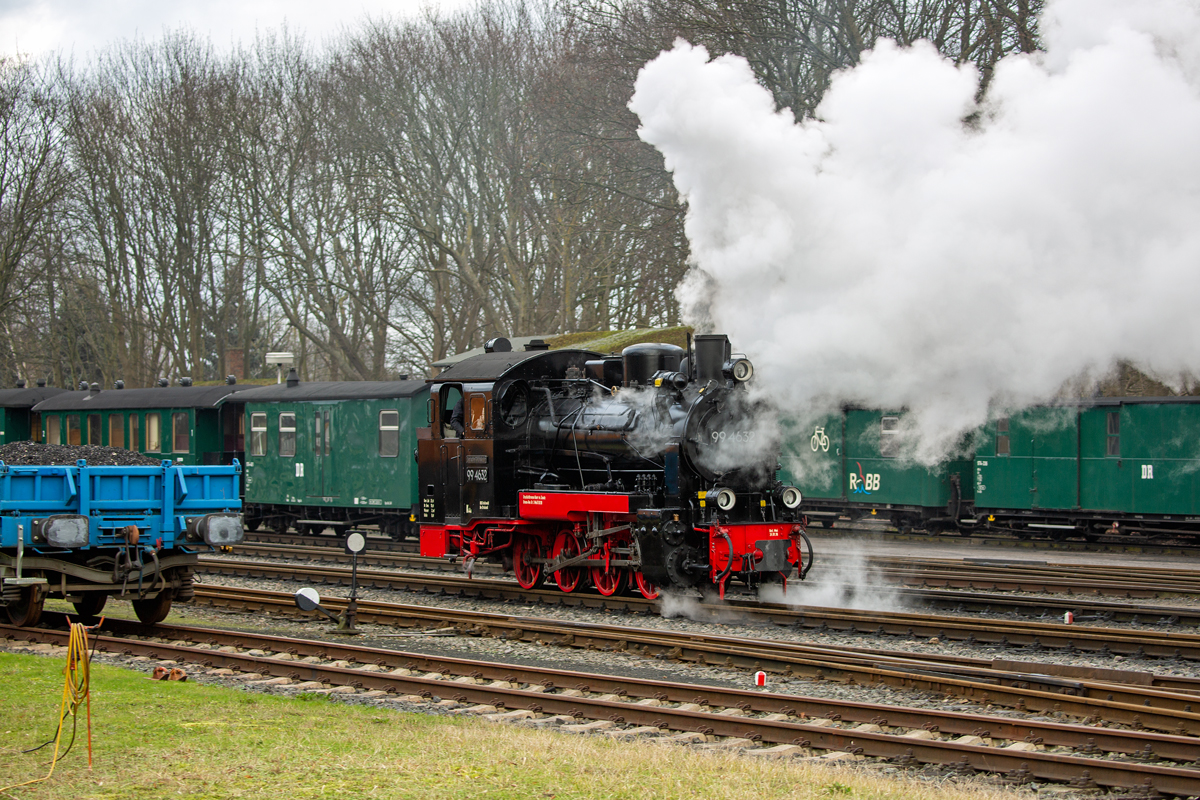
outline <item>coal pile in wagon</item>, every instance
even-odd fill
[[[11,443],[0,447],[0,461],[9,465],[55,465],[74,466],[78,460],[83,459],[90,466],[159,466],[162,460],[144,456],[135,452],[119,448],[91,445],[80,446],[44,444],[24,441]]]

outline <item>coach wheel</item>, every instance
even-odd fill
[[[37,625],[42,615],[45,595],[39,586],[26,586],[21,588],[19,600],[15,603],[11,602],[7,605],[8,616],[11,623],[18,627],[31,627]]]
[[[606,572],[603,568],[598,567],[591,570],[592,581],[600,595],[611,596],[618,594],[625,588],[627,581],[627,575],[624,570],[613,568]]]
[[[534,560],[544,558],[540,539],[533,536],[518,536],[513,545],[513,570],[520,586],[525,589],[534,589],[540,587],[544,580],[542,564]]]
[[[84,594],[80,600],[73,603],[74,607],[79,615],[86,619],[96,619],[105,606],[108,598],[108,594],[101,592],[90,592]]]
[[[653,600],[659,598],[659,590],[657,586],[647,578],[640,572],[635,573],[634,584],[640,594],[646,599]]]
[[[165,619],[169,614],[172,601],[170,593],[163,591],[153,598],[132,600],[132,605],[138,619],[145,624],[155,624]]]
[[[583,582],[587,571],[581,567],[568,567],[554,572],[554,579],[561,591],[568,593],[573,592],[578,589]],[[572,533],[565,531],[559,533],[555,540],[552,552],[552,559],[556,560],[563,558],[572,558],[579,555],[581,551],[578,541]]]

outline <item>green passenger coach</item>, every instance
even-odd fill
[[[31,388],[20,387],[13,389],[0,390],[0,446],[11,442],[32,441],[42,441],[42,428],[39,414],[32,409],[45,399],[67,391],[59,388],[46,387],[43,380],[42,385]]]
[[[961,513],[969,508],[973,489],[971,477],[973,462],[966,458],[945,461],[930,469],[904,456],[899,438],[904,412],[850,408],[837,415],[830,415],[807,429],[790,431],[782,453],[780,479],[800,489],[804,497],[803,510],[810,520],[829,526],[838,518],[888,520],[901,529],[920,527],[932,529],[955,528]]]
[[[976,449],[975,473],[976,511],[1018,532],[1042,532],[1054,535],[1095,537],[1104,532],[1193,530],[1200,519],[1200,397],[1104,399],[1031,408],[988,423]]]
[[[98,390],[93,383],[93,390],[63,392],[40,402],[34,409],[40,417],[43,441],[49,444],[76,445],[99,445],[125,449],[187,466],[232,464],[235,459],[242,461],[243,436],[240,406],[234,401],[242,387],[237,385],[157,387],[153,388]]]
[[[292,372],[286,383],[250,389],[240,394],[248,436],[245,467],[246,485],[244,515],[250,528],[262,525],[281,533],[292,527],[299,533],[374,524],[384,532],[397,538],[414,533],[417,525],[410,519],[418,495],[415,455],[417,427],[427,425],[428,386],[424,381],[300,382]]]

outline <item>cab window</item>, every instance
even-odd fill
[[[1107,447],[1106,454],[1110,457],[1120,457],[1120,417],[1119,412],[1107,412]]]
[[[462,394],[460,388],[453,386],[444,386],[441,391],[441,417],[443,437],[448,438],[458,438],[459,434],[452,425],[453,416],[456,406],[461,412]],[[465,424],[465,413],[464,416],[464,426]]]
[[[480,395],[472,395],[470,398],[470,428],[474,431],[483,431],[486,427],[486,398]]]
[[[996,429],[996,456],[1005,456],[1010,455],[1009,418],[1003,417],[997,420]]]
[[[399,414],[397,410],[382,410],[379,414],[378,438],[379,448],[379,457],[384,458],[393,458],[398,456],[399,450]]]
[[[253,413],[251,416],[251,456],[265,456],[267,447],[267,413]]]

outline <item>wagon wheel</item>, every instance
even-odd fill
[[[36,625],[40,620],[43,608],[45,595],[40,590],[39,586],[25,586],[20,589],[20,599],[15,603],[10,602],[7,606],[8,616],[12,624],[18,627],[31,627]]]
[[[287,517],[276,517],[270,521],[269,527],[275,534],[280,535],[286,534],[289,527],[289,523]]]
[[[621,592],[627,584],[627,574],[624,570],[617,568],[610,568],[607,572],[601,567],[591,569],[592,581],[599,593],[605,596],[612,596]]]
[[[244,519],[244,525],[247,530],[254,532],[259,530],[263,521],[261,517],[254,516],[256,517],[249,517]]]
[[[659,598],[659,589],[655,584],[645,577],[643,573],[639,571],[635,573],[634,584],[641,595],[646,599],[653,600]]]
[[[161,591],[155,598],[131,600],[137,618],[144,624],[156,624],[166,618],[170,611],[172,599],[169,591]]]
[[[82,595],[81,599],[72,603],[79,616],[87,620],[93,620],[97,618],[105,606],[108,598],[107,593],[97,592],[90,592]]]
[[[520,586],[525,589],[534,589],[540,587],[544,580],[544,576],[541,563],[535,563],[534,560],[544,557],[541,540],[535,536],[517,536],[513,546],[513,570]]]
[[[587,571],[584,567],[570,567],[554,571],[554,578],[561,591],[569,593],[575,591],[584,581]],[[567,531],[562,531],[556,537],[551,557],[556,560],[565,557],[569,558],[579,555],[581,551],[579,543],[573,534]]]

